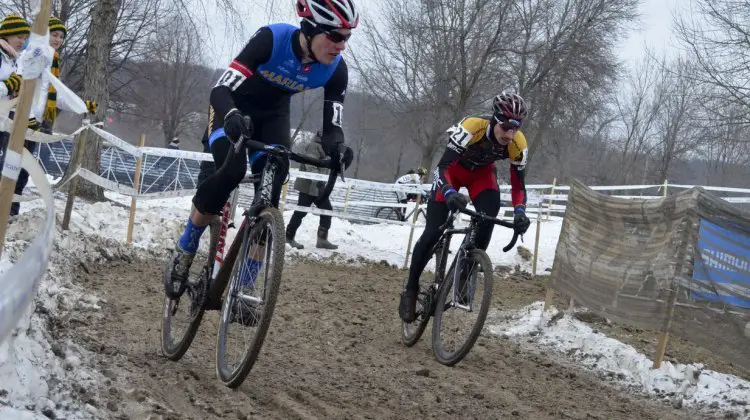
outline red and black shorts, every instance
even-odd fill
[[[480,167],[470,170],[463,166],[457,161],[449,165],[446,169],[444,173],[447,180],[457,192],[462,187],[466,187],[472,201],[482,192],[488,190],[499,191],[499,187],[497,183],[494,167],[492,164]],[[437,202],[444,202],[445,200],[441,190],[433,187],[433,200]]]

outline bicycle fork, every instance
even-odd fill
[[[477,264],[473,261],[469,261],[467,254],[469,253],[464,249],[460,249],[457,257],[455,261],[458,266],[453,269],[453,277],[452,306],[469,312],[473,312],[473,304],[474,292],[476,288],[476,268]],[[463,294],[464,299],[459,299],[459,293]],[[462,274],[466,280],[461,280]],[[466,271],[464,275],[463,271]]]

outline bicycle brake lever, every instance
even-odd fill
[[[241,134],[238,140],[239,141],[234,142],[234,149],[235,153],[239,153],[245,140],[245,136]]]

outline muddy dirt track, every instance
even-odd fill
[[[360,268],[300,260],[287,265],[273,322],[259,359],[245,383],[235,391],[223,387],[215,377],[214,359],[218,312],[208,313],[189,352],[177,363],[160,356],[159,336],[162,298],[160,282],[161,261],[114,261],[90,268],[76,282],[105,300],[100,311],[69,315],[74,319],[59,320],[57,332],[60,339],[70,338],[93,353],[89,362],[108,378],[99,390],[78,390],[82,398],[108,414],[107,418],[200,419],[226,418],[303,419],[436,418],[450,416],[484,419],[507,418],[532,419],[543,418],[655,419],[700,418],[696,413],[619,391],[586,372],[522,350],[517,343],[483,334],[468,357],[452,369],[438,364],[431,356],[429,330],[415,347],[405,348],[400,342],[400,323],[397,316],[397,297],[405,272],[374,264]],[[496,285],[495,296],[500,296],[503,285]]]

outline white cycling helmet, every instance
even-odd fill
[[[298,15],[315,26],[320,25],[334,29],[352,29],[358,26],[359,14],[352,0],[296,0],[296,7]]]

